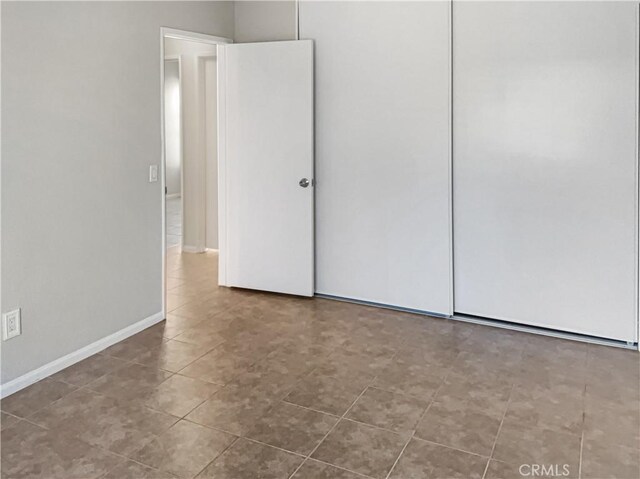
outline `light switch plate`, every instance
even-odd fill
[[[10,339],[21,334],[21,312],[20,308],[15,310],[2,314],[2,333],[3,341]]]
[[[149,182],[157,182],[158,180],[158,165],[150,165],[149,170]]]

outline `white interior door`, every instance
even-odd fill
[[[455,312],[628,341],[636,341],[637,275],[637,209],[638,5],[630,2],[454,2],[453,18],[454,100],[454,244]]]
[[[222,285],[308,296],[314,293],[313,91],[313,45],[311,41],[284,41],[220,46],[218,51],[220,127],[219,149],[220,167],[220,281]]]

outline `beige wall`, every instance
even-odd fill
[[[2,65],[2,257],[1,262],[2,312],[21,306],[23,314],[23,334],[2,344],[2,384],[161,311],[162,272],[161,267],[161,183],[148,183],[149,164],[160,164],[161,147],[160,90],[160,26],[165,26],[233,38],[234,6],[231,2],[179,2],[3,2],[1,23]]]
[[[205,148],[205,182],[206,194],[205,217],[206,228],[205,235],[205,246],[210,249],[218,249],[219,244],[218,239],[218,162],[217,149],[218,145],[217,128],[217,58],[206,58],[205,63],[205,127],[206,131]]]
[[[296,11],[295,0],[287,1],[238,1],[235,5],[235,41],[239,43],[283,40],[294,40],[296,36]]]
[[[182,190],[181,181],[181,158],[180,109],[180,93],[179,62],[176,60],[166,60],[164,73],[165,75],[165,82],[164,86],[165,90],[164,116],[165,152],[165,166],[166,170],[165,177],[167,192],[168,195],[180,195]]]

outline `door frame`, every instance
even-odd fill
[[[166,162],[165,139],[164,123],[165,109],[165,100],[164,96],[165,84],[165,51],[164,42],[165,38],[169,38],[189,41],[213,45],[234,43],[232,39],[218,36],[166,27],[160,27],[160,122],[161,144],[160,174],[161,208],[161,243],[162,283],[161,287],[162,309],[162,315],[166,320],[167,312],[167,303],[166,305],[167,293],[166,289],[167,283],[167,263],[166,240],[167,227],[166,206]]]
[[[219,286],[227,286],[227,225],[226,182],[226,108],[226,50],[223,48],[218,50],[217,63],[217,124],[218,134],[217,149],[218,171],[218,282]]]

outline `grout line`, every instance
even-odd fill
[[[583,456],[584,436],[584,426],[580,437],[580,449],[579,453],[578,474],[578,479],[581,479],[582,475],[582,464]]]
[[[19,416],[17,416],[13,414],[3,410],[0,407],[0,412],[9,416],[10,416],[19,420],[24,419]]]
[[[198,425],[213,430],[237,437],[237,438],[244,437],[242,434],[238,434],[238,433],[227,430],[220,427],[208,425],[208,424],[201,423],[189,418],[185,417],[186,418],[181,419],[192,424]]]
[[[386,479],[390,479],[389,478],[396,467],[397,464],[404,453],[409,444],[413,438],[415,433],[415,430],[414,432],[405,443],[399,454],[385,477]]]
[[[449,445],[436,442],[429,440],[424,439],[417,436],[412,437],[417,441],[425,442],[436,446],[445,448],[449,449],[470,455],[476,456],[487,460],[492,459],[487,455],[479,454],[479,453],[455,447]]]
[[[308,407],[304,406],[288,401],[285,399],[281,399],[280,401],[286,404],[310,411],[325,415],[338,419],[338,421],[342,417],[332,413],[331,413]],[[356,422],[358,421],[353,421]]]
[[[255,439],[245,435],[242,435],[241,438],[245,440],[266,446],[272,448],[279,450],[286,453],[295,455],[305,459],[309,456],[302,453],[286,449]]]
[[[184,418],[184,421],[210,429],[234,436],[235,438],[232,444],[231,444],[213,460],[208,464],[205,468],[218,458],[238,440],[241,439],[267,446],[288,453],[305,458],[302,462],[292,474],[295,474],[300,467],[310,458],[309,455],[305,455],[297,452],[281,448],[249,437],[244,433],[240,434],[234,433],[216,426],[212,426],[196,422],[190,419]],[[349,470],[349,469],[326,462],[319,459],[311,458],[311,460],[325,464],[369,479],[375,479],[364,474]]]
[[[309,459],[324,442],[329,435],[334,431],[337,426],[345,417],[350,411],[357,402],[364,394],[367,390],[371,383],[375,380],[376,376],[375,375],[367,384],[339,419],[335,423],[307,456],[303,462],[297,467],[289,477],[291,479],[308,459]]]
[[[104,448],[104,447],[91,444],[86,442],[81,439],[76,437],[76,439],[109,454],[125,459],[126,461],[130,461],[149,469],[160,472],[165,472],[155,466],[150,465],[139,461],[123,454],[114,452]],[[122,463],[116,463],[113,467],[109,469],[105,475],[99,477],[104,477],[117,468],[124,464]],[[140,448],[135,450],[131,454],[137,452],[148,445],[146,444]]]
[[[493,457],[497,442],[500,435],[505,418],[510,406],[511,401],[515,388],[515,384],[512,383],[511,388],[505,409],[493,443],[489,458],[485,467],[482,477],[482,479],[485,479],[491,460]]]
[[[343,417],[344,420],[347,421],[365,426],[374,429],[380,430],[386,432],[391,433],[398,436],[404,437],[411,434],[411,430],[398,431],[379,426],[374,424],[368,423],[361,421],[348,417]]]
[[[587,385],[585,384],[583,389],[582,402],[582,420],[580,442],[579,460],[578,467],[578,479],[581,479],[582,475],[583,445],[584,447],[584,436],[586,416],[586,399]]]
[[[308,458],[309,460],[321,463],[332,467],[338,469],[354,474],[358,476],[363,477],[369,479],[374,479],[373,477],[359,472],[353,471],[349,469],[339,466],[314,458]]]
[[[195,474],[191,477],[196,477],[206,469],[214,462],[233,446],[237,443],[240,438],[240,437],[236,436],[233,441],[231,441],[229,445],[226,447],[208,463],[196,474]]]
[[[446,383],[447,377],[448,379],[450,373],[453,369],[454,364],[459,354],[452,360],[448,369],[439,386],[433,394],[430,399],[429,403],[425,409],[422,413],[415,426],[412,433],[406,442],[387,474],[385,479],[389,479],[393,471],[396,467],[400,459],[411,441],[411,440],[415,438],[415,434],[418,427],[435,401],[439,392]]]

